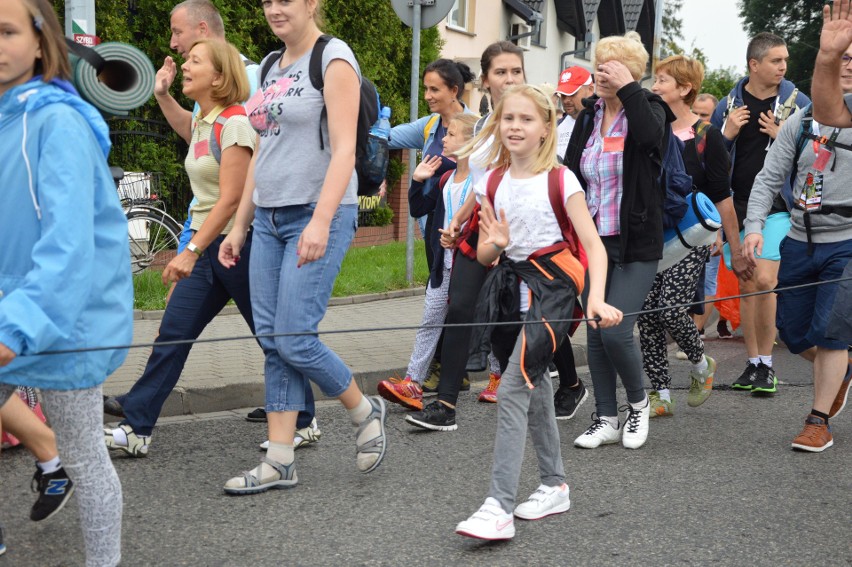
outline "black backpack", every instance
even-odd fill
[[[378,119],[381,106],[379,96],[375,85],[365,77],[361,77],[360,100],[357,128],[355,169],[358,176],[358,195],[370,196],[376,194],[385,175],[377,176],[374,172],[373,162],[384,160],[384,166],[386,170],[387,155],[377,155],[375,151],[368,151],[368,137],[370,129]],[[322,93],[325,85],[322,70],[322,58],[324,50],[332,37],[324,34],[318,38],[312,50],[309,66],[309,76],[313,88]],[[281,57],[286,48],[282,48],[266,58],[260,73],[260,85],[262,86],[268,73]],[[324,144],[321,127],[323,119],[327,120],[327,108],[323,106],[320,119],[319,132],[319,147],[324,150]],[[388,152],[386,146],[383,151]]]

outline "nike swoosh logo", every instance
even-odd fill
[[[496,524],[497,531],[501,531],[513,523],[513,521],[511,518],[503,522],[497,521],[497,526]]]

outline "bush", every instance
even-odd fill
[[[393,218],[393,212],[391,208],[386,206],[378,206],[374,209],[360,211],[359,222],[359,226],[370,227],[380,227],[392,224]]]

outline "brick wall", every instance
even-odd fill
[[[350,247],[364,247],[388,244],[394,241],[394,225],[379,227],[359,227]]]

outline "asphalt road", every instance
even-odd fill
[[[475,391],[461,397],[458,432],[435,433],[416,431],[403,422],[404,409],[393,408],[389,417],[389,452],[382,466],[372,474],[359,474],[354,467],[353,432],[343,408],[332,401],[319,404],[318,416],[323,435],[319,444],[297,451],[299,486],[255,496],[229,497],[221,492],[224,481],[258,462],[257,444],[265,439],[264,425],[246,422],[234,412],[166,422],[156,432],[148,459],[113,458],[124,490],[123,566],[407,565],[411,566],[476,565],[852,565],[852,480],[852,409],[832,420],[836,445],[820,455],[792,452],[789,446],[812,402],[809,364],[779,348],[774,352],[782,383],[776,397],[761,399],[720,387],[702,408],[686,407],[687,364],[672,360],[677,385],[675,417],[652,419],[648,443],[634,452],[615,444],[590,451],[573,448],[572,440],[586,428],[594,405],[591,396],[575,419],[561,426],[563,453],[573,505],[568,513],[533,522],[516,521],[517,535],[510,543],[486,544],[453,534],[454,526],[478,508],[486,494],[492,457],[495,406],[475,403]],[[75,501],[53,519],[37,525],[26,519],[33,499],[28,487],[34,465],[28,453],[14,449],[0,459],[0,515],[9,549],[0,559],[0,567],[83,565],[83,554]],[[741,342],[711,341],[707,350],[718,358],[717,385],[729,384],[743,368]],[[534,454],[528,444],[519,493],[521,501],[538,486]]]

